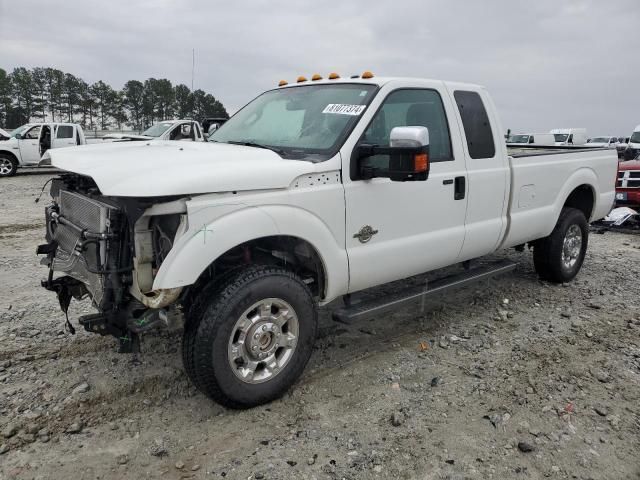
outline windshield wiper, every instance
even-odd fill
[[[223,143],[246,146],[265,149],[270,150],[281,156],[282,156],[286,153],[284,151],[275,147],[255,142],[249,141],[228,141]]]

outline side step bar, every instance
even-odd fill
[[[517,263],[507,260],[503,260],[485,266],[473,268],[464,272],[431,281],[422,286],[415,286],[399,293],[354,304],[350,306],[337,309],[332,314],[334,320],[344,323],[349,323],[357,320],[368,319],[385,313],[392,310],[396,310],[404,307],[408,304],[418,301],[454,288],[460,288],[502,274],[512,271],[516,268]]]

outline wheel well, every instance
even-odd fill
[[[310,289],[314,297],[321,298],[325,297],[326,277],[326,271],[320,255],[313,245],[306,241],[297,237],[281,235],[265,237],[251,240],[234,247],[221,255],[205,269],[191,289],[196,290],[221,277],[226,273],[240,266],[256,264],[264,264],[277,265],[288,269],[302,278]]]
[[[7,151],[0,151],[0,156],[3,156],[12,159],[19,165],[19,161],[16,155],[11,152]]]
[[[575,208],[583,212],[588,222],[593,211],[594,201],[594,195],[593,190],[589,185],[583,184],[573,190],[564,203],[564,207],[570,207]]]

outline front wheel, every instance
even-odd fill
[[[15,175],[18,165],[16,160],[9,155],[0,154],[0,177],[9,177]]]
[[[183,357],[186,369],[194,384],[205,394],[222,405],[232,408],[247,408],[266,403],[283,395],[300,376],[311,354],[317,328],[317,308],[309,289],[296,275],[282,268],[270,266],[253,266],[242,270],[234,275],[215,292],[204,290],[198,295],[204,296],[200,308],[193,309],[186,323],[183,344]]]
[[[562,209],[560,216],[553,231],[548,237],[538,240],[534,246],[534,264],[536,271],[541,279],[559,283],[567,282],[573,279],[581,269],[587,251],[589,229],[587,221],[583,212],[577,209],[568,207]]]

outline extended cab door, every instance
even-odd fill
[[[40,154],[40,145],[39,141],[42,127],[39,125],[35,125],[26,131],[18,142],[21,156],[21,162],[23,165],[27,164],[35,164],[39,162],[41,157]]]
[[[464,156],[460,148],[461,140],[455,120],[453,107],[443,83],[434,81],[395,81],[385,85],[368,108],[367,113],[342,151],[346,209],[346,246],[349,259],[350,275],[349,291],[355,291],[445,266],[456,262],[463,244],[465,231],[464,221],[467,204],[465,185],[466,174]],[[386,178],[360,179],[355,159],[350,157],[354,147],[360,143],[388,146],[391,129],[397,126],[426,126],[429,131],[430,176],[426,181],[395,182]],[[378,155],[369,159],[374,166],[385,168],[389,160],[388,155]]]
[[[459,123],[463,136],[463,155],[466,165],[468,184],[468,194],[469,204],[465,216],[466,234],[460,260],[467,260],[487,254],[495,250],[503,237],[507,224],[509,185],[509,166],[506,145],[501,136],[502,130],[495,108],[487,92],[479,88],[472,91],[468,85],[458,85],[454,83],[448,83],[449,94],[456,106],[455,119]]]
[[[76,146],[75,129],[75,125],[66,125],[62,124],[57,126],[55,130],[54,137],[51,148],[59,148],[72,146]]]

